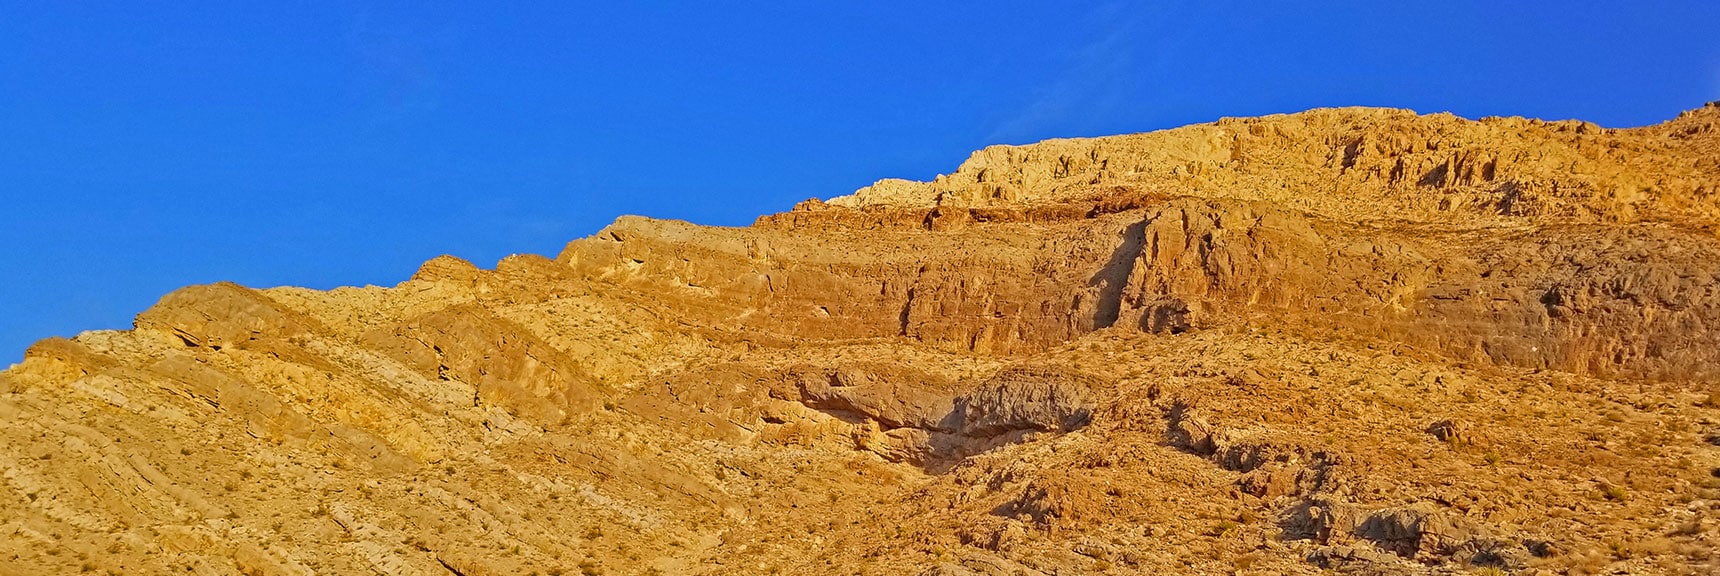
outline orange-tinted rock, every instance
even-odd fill
[[[255,290],[227,283],[182,288],[138,316],[133,329],[42,340],[0,376],[0,572],[345,574],[1164,573],[1452,572],[1480,568],[1557,572],[1703,573],[1720,544],[1713,522],[1716,419],[1712,382],[1720,376],[1720,109],[1709,105],[1657,126],[1616,130],[1582,122],[1419,115],[1403,110],[1335,109],[1205,124],[1145,134],[985,148],[931,183],[886,179],[848,196],[808,201],[739,229],[627,216],[551,258],[513,254],[487,270],[450,255],[434,258],[396,287]]]

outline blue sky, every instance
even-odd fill
[[[0,1],[0,363],[17,360],[30,341],[87,329],[129,327],[132,316],[175,287],[226,279],[254,286],[391,284],[407,278],[423,260],[448,252],[487,266],[511,252],[547,254],[627,213],[737,226],[805,198],[842,195],[882,177],[928,178],[952,170],[971,151],[989,144],[1144,131],[1215,119],[1339,105],[1376,105],[1458,113],[1588,119],[1609,126],[1650,125],[1720,96],[1720,2],[1320,2],[1301,7],[1282,2],[984,3],[866,2],[550,4],[536,7],[418,2],[162,2],[92,3]]]

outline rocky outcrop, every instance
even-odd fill
[[[1393,219],[1421,221],[1473,217],[1561,218],[1592,222],[1671,221],[1711,227],[1718,211],[1712,195],[1720,170],[1711,160],[1696,160],[1714,148],[1716,108],[1709,105],[1658,126],[1617,131],[1578,121],[1549,122],[1522,118],[1485,118],[1475,122],[1446,114],[1421,115],[1405,110],[1346,108],[1252,118],[1235,118],[1151,133],[1090,139],[1051,140],[1026,146],[994,146],[976,152],[953,173],[925,183],[888,179],[828,203],[853,208],[1035,205],[1095,197],[1116,187],[1164,192],[1201,190],[1198,195],[1268,201],[1287,208],[1343,220]]]
[[[791,380],[801,402],[813,409],[876,421],[883,429],[915,428],[944,433],[956,432],[962,425],[959,413],[955,411],[952,398],[939,392],[951,386],[936,382],[931,375],[915,374],[912,370],[875,365],[860,364],[827,369],[804,367],[791,371],[786,377]]]
[[[138,316],[134,324],[138,329],[168,332],[181,339],[186,346],[219,349],[225,347],[264,347],[280,341],[318,331],[320,327],[315,321],[286,309],[257,291],[230,283],[217,283],[178,290],[166,296],[156,305]]]
[[[958,402],[962,417],[960,432],[969,437],[986,437],[1021,431],[1068,432],[1084,426],[1091,420],[1094,397],[1102,386],[1092,377],[1064,368],[1041,366],[1023,366],[1006,369],[988,379],[976,390]]]
[[[1460,358],[1587,373],[1695,381],[1711,377],[1720,360],[1709,326],[1720,321],[1715,295],[1720,279],[1709,264],[1720,257],[1720,245],[1712,237],[1674,228],[1644,225],[1619,227],[1561,224],[1472,229],[1336,222],[1258,202],[1177,198],[1139,209],[1049,225],[1064,236],[1002,224],[952,232],[904,231],[897,246],[830,253],[795,230],[723,230],[720,243],[701,238],[697,250],[675,240],[691,230],[683,224],[628,220],[596,237],[571,244],[561,259],[590,277],[659,293],[677,306],[708,311],[706,322],[787,336],[813,334],[833,338],[906,336],[947,349],[992,353],[1032,353],[1094,330],[1113,327],[1168,334],[1241,322],[1272,323],[1318,334],[1334,333],[1399,342]],[[1001,233],[1016,239],[1003,244],[989,240]]]
[[[457,379],[475,386],[474,407],[486,402],[498,404],[542,422],[558,422],[571,413],[596,408],[602,390],[579,372],[580,363],[540,340],[523,328],[497,316],[480,306],[463,305],[422,315],[390,328],[380,328],[364,335],[364,345],[401,362],[426,378],[444,381]]]
[[[40,341],[0,381],[0,573],[705,573],[1310,573],[1318,567],[1362,573],[1449,573],[1474,567],[1557,572],[1677,573],[1707,570],[1715,549],[1716,391],[1720,357],[1720,107],[1710,105],[1658,126],[1624,129],[1513,118],[1471,120],[1397,110],[1340,109],[1210,123],[1154,133],[987,148],[932,182],[888,181],[730,229],[627,216],[551,258],[515,254],[486,269],[450,255],[432,259],[397,287],[259,290],[223,283],[179,289],[139,315],[132,329]]]

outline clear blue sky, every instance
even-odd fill
[[[839,195],[883,177],[927,178],[951,170],[972,150],[989,144],[1143,131],[1214,119],[1338,105],[1383,105],[1477,116],[1579,117],[1613,127],[1655,123],[1720,95],[1720,2],[1310,2],[1303,8],[1280,2],[988,2],[610,3],[559,2],[533,9],[509,3],[349,2],[27,2],[0,0],[0,364],[17,360],[30,341],[87,329],[129,327],[132,316],[175,287],[227,279],[254,286],[394,284],[436,254],[452,253],[486,266],[515,251],[548,254],[626,213],[737,226],[806,198]]]

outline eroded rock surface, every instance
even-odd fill
[[[521,254],[485,269],[454,257],[436,257],[397,287],[258,290],[225,283],[179,289],[139,315],[134,328],[41,341],[0,378],[0,574],[702,574],[1457,573],[1713,573],[1720,556],[1720,172],[1720,107],[1710,105],[1656,126],[1623,129],[1516,118],[1467,119],[1383,109],[1335,109],[1205,124],[1145,134],[986,148],[933,182],[888,181],[730,229],[627,216],[551,258]]]

